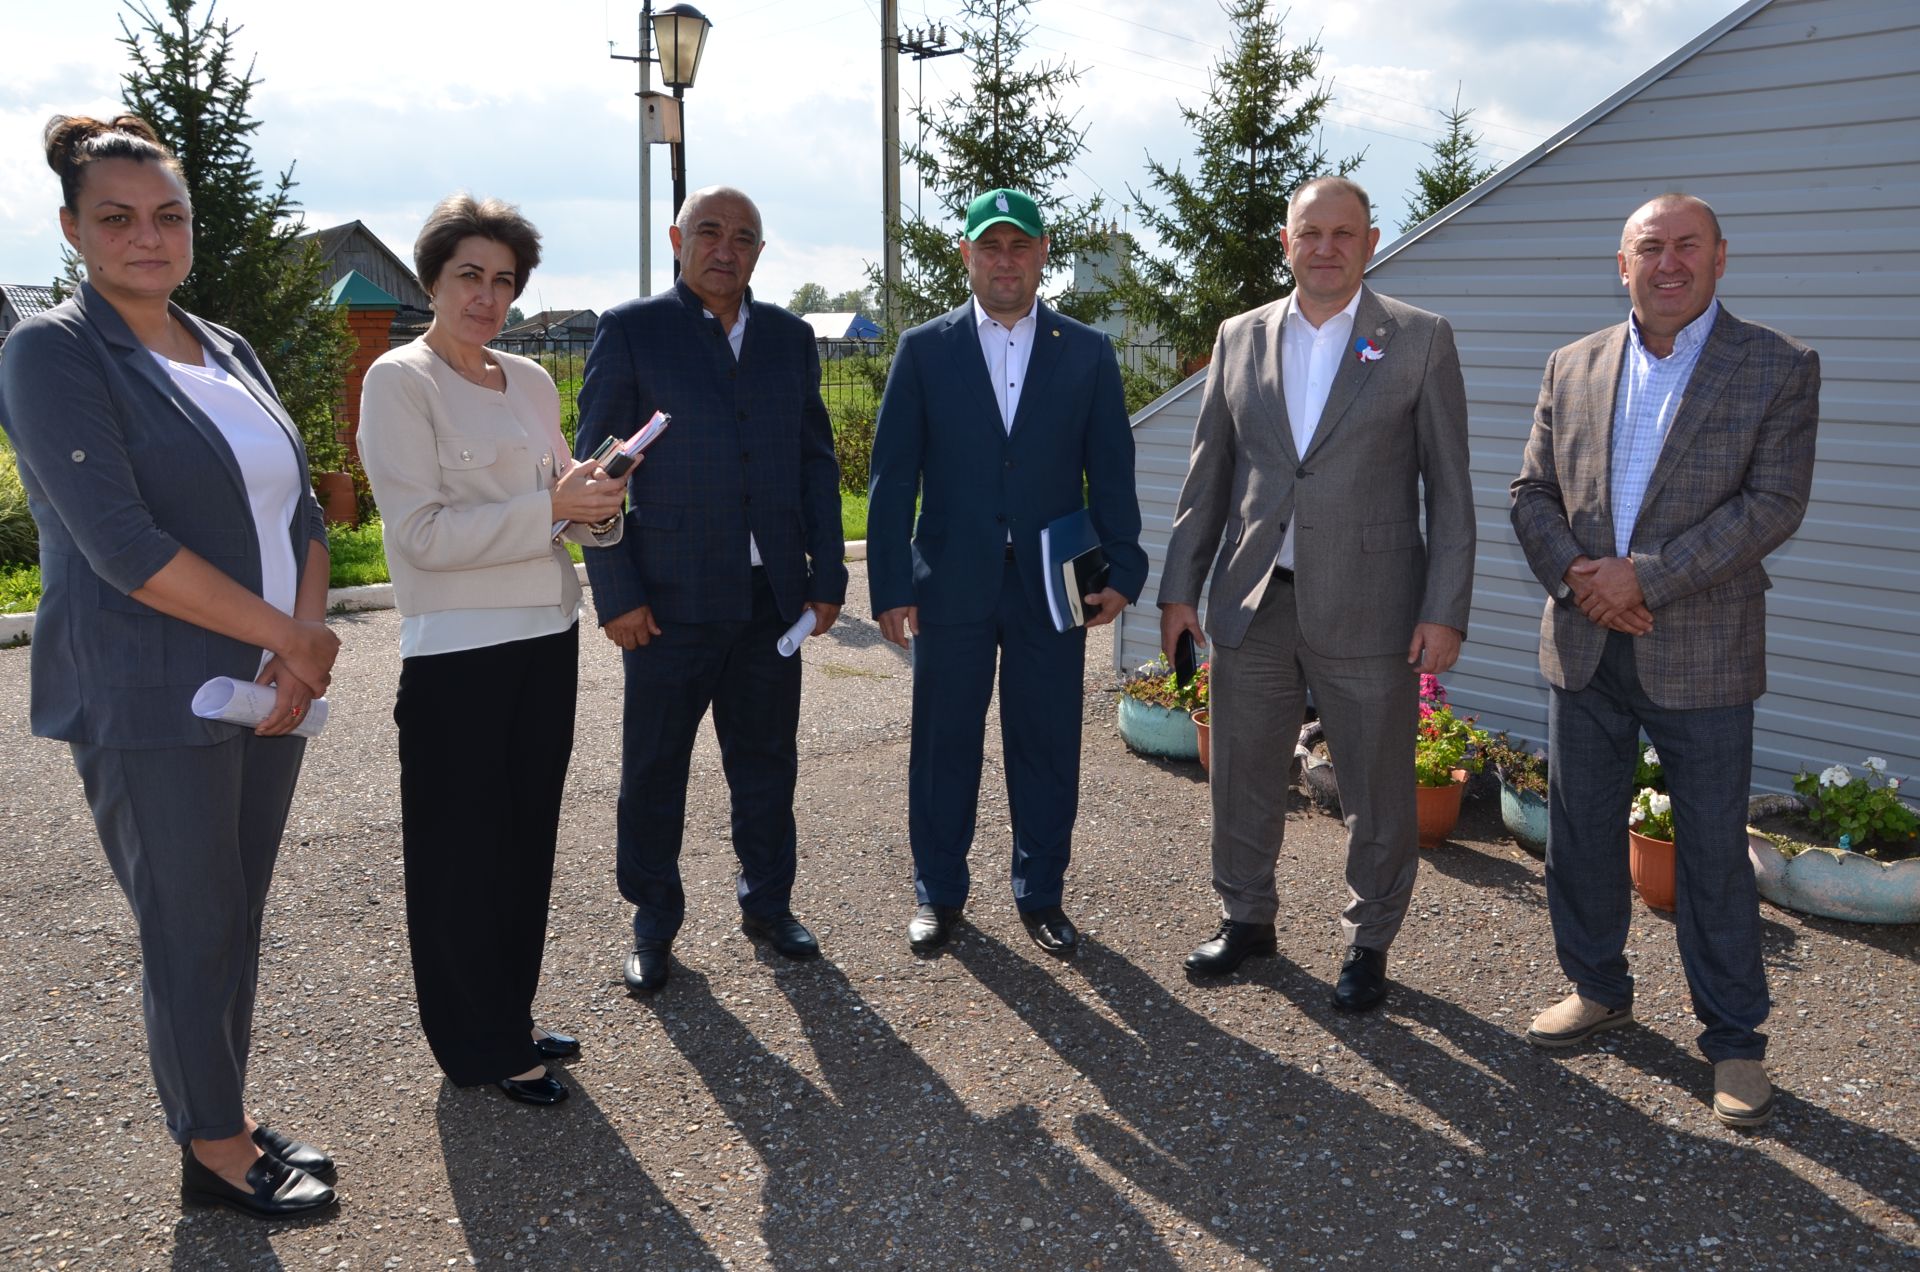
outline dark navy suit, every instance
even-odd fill
[[[599,320],[579,399],[578,454],[588,455],[609,432],[627,437],[659,408],[673,420],[630,477],[628,519],[621,544],[584,553],[600,623],[649,605],[662,634],[626,653],[622,784],[618,810],[618,880],[623,895],[636,906],[636,937],[669,941],[685,917],[678,867],[691,753],[700,721],[710,705],[732,796],[732,841],[741,865],[737,891],[744,912],[769,918],[789,912],[797,840],[792,810],[800,688],[799,661],[778,656],[775,640],[809,601],[842,604],[847,581],[832,430],[819,390],[819,358],[810,327],[780,307],[744,300],[749,316],[737,362],[724,331],[683,282],[670,291],[615,306]],[[765,567],[750,565],[750,533]]]
[[[971,883],[966,858],[974,834],[986,715],[999,654],[1001,720],[1013,830],[1013,892],[1022,912],[1059,905],[1076,815],[1085,631],[1055,632],[1045,599],[1038,535],[1050,521],[1087,504],[1112,569],[1110,586],[1131,600],[1139,596],[1148,574],[1134,481],[1134,453],[1116,358],[1105,335],[1040,305],[1030,360],[1010,433],[1002,422],[970,303],[903,335],[883,398],[873,451],[869,533],[869,569],[873,612],[918,606],[909,784],[909,824],[919,902],[963,906]]]

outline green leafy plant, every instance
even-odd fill
[[[1210,662],[1203,662],[1198,666],[1193,680],[1184,689],[1179,685],[1175,674],[1163,655],[1158,655],[1153,661],[1143,665],[1121,683],[1121,693],[1148,705],[1189,712],[1208,706]]]
[[[1808,819],[1817,830],[1838,839],[1844,847],[1865,851],[1870,845],[1909,846],[1920,834],[1920,816],[1900,798],[1900,780],[1885,777],[1885,759],[1869,756],[1863,762],[1864,776],[1858,778],[1846,765],[1834,764],[1816,775],[1804,770],[1794,778],[1793,787],[1806,803]]]
[[[1640,754],[1636,761],[1633,784],[1637,788],[1650,788],[1658,792],[1666,792],[1668,788],[1664,776],[1664,772],[1656,750],[1652,745],[1648,744],[1642,747]]]
[[[1445,689],[1434,675],[1422,675],[1420,679],[1420,714],[1416,728],[1415,769],[1417,784],[1424,787],[1443,787],[1452,785],[1456,769],[1478,774],[1484,766],[1488,733],[1474,726],[1473,717],[1462,718],[1455,715],[1447,699]]]
[[[1670,842],[1674,839],[1671,797],[1667,793],[1642,786],[1636,794],[1630,807],[1629,827],[1646,838]]]
[[[1530,748],[1514,740],[1505,730],[1486,738],[1480,749],[1481,756],[1503,782],[1517,790],[1545,798],[1548,793],[1548,763],[1544,748]]]
[[[17,460],[10,446],[0,439],[0,565],[32,562],[38,559],[38,532],[29,510],[27,497],[18,473]]]

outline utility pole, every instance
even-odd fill
[[[900,208],[899,72],[898,0],[882,0],[882,26],[883,238],[883,282],[881,299],[884,327],[890,338],[899,335],[897,304],[902,269],[898,227]]]
[[[650,146],[648,115],[653,104],[650,88],[650,66],[653,60],[651,41],[652,25],[652,0],[644,0],[638,21],[638,56],[631,56],[608,52],[611,59],[637,62],[639,78],[638,98],[640,111],[638,157],[639,248],[639,296],[652,295],[651,276]]]

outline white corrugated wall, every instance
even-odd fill
[[[1734,314],[1778,328],[1820,350],[1824,381],[1814,496],[1801,532],[1769,560],[1769,692],[1758,706],[1754,784],[1783,788],[1799,768],[1880,755],[1898,775],[1920,775],[1920,5],[1914,0],[1773,0],[1733,14],[1720,30],[1381,255],[1368,276],[1376,289],[1448,316],[1458,335],[1468,390],[1480,541],[1472,629],[1459,666],[1446,678],[1454,697],[1490,724],[1542,737],[1547,696],[1536,666],[1541,594],[1509,531],[1507,488],[1517,470],[1546,355],[1555,347],[1625,317],[1627,303],[1614,260],[1621,223],[1647,197],[1674,188],[1697,194],[1715,205],[1731,247],[1719,297]],[[1136,435],[1150,554],[1163,547],[1178,479],[1163,472],[1170,441],[1183,452],[1200,392],[1189,382],[1137,418]],[[1123,664],[1154,648],[1153,582],[1115,645]]]

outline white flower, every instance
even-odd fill
[[[1836,764],[1821,773],[1819,781],[1822,787],[1842,788],[1848,785],[1852,779],[1850,772],[1845,766]]]
[[[1646,819],[1646,812],[1637,802],[1630,811],[1629,823],[1636,826]]]
[[[1886,761],[1880,757],[1868,756],[1865,761],[1863,767],[1869,772],[1875,774],[1884,774],[1886,767]]]
[[[1671,798],[1666,794],[1657,792],[1652,794],[1649,804],[1650,813],[1655,816],[1668,813],[1671,809]]]
[[[1885,784],[1886,789],[1896,791],[1900,789],[1901,785],[1899,779],[1888,779]]]
[[[1660,762],[1658,755],[1654,747],[1650,745],[1644,749],[1642,758],[1644,763],[1651,766],[1658,766]]]

